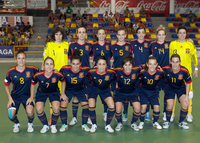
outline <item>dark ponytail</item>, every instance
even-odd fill
[[[81,63],[82,60],[80,55],[80,51],[79,50],[75,50],[73,53],[73,54],[70,59],[71,63],[72,61],[73,60],[78,59]]]
[[[19,54],[23,53],[25,56],[26,58],[26,55],[23,49],[20,48],[18,52],[16,54],[16,59],[18,55]]]

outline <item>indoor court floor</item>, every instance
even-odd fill
[[[27,116],[22,105],[19,110],[18,117],[21,125],[19,133],[13,133],[13,123],[8,119],[6,105],[7,107],[8,99],[4,87],[4,80],[8,69],[17,63],[0,63],[0,99],[0,107],[1,111],[0,116],[0,143],[106,143],[146,143],[144,142],[153,143],[200,143],[200,81],[200,77],[193,79],[194,85],[193,111],[192,114],[194,118],[194,122],[188,124],[190,128],[189,130],[185,130],[178,127],[179,116],[180,110],[180,104],[177,104],[176,109],[174,122],[171,125],[169,129],[156,130],[152,125],[152,121],[145,121],[144,129],[137,132],[133,130],[130,126],[132,117],[132,112],[133,110],[131,106],[129,106],[128,115],[128,121],[124,123],[122,130],[118,132],[116,130],[112,135],[104,130],[105,123],[103,120],[103,107],[98,97],[96,109],[98,127],[96,133],[90,133],[84,132],[81,128],[81,106],[79,106],[78,115],[78,123],[72,127],[70,125],[67,131],[63,133],[57,132],[56,134],[52,134],[49,130],[46,134],[42,134],[39,132],[42,127],[42,124],[35,113],[34,126],[34,133],[27,133]],[[163,90],[160,93],[161,102],[160,111],[161,111],[160,118],[158,122],[162,125],[163,123],[162,119],[163,101]],[[68,121],[72,120],[72,108],[70,102],[68,109]],[[47,102],[45,107],[45,111],[49,120],[49,103]],[[113,119],[111,125],[114,129],[118,123]],[[33,65],[39,67],[41,63],[26,63],[29,65]],[[60,117],[57,124],[58,131],[61,125]],[[152,118],[152,109],[150,112]],[[10,85],[10,89],[13,87]]]

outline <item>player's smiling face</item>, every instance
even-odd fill
[[[104,74],[106,71],[107,64],[106,61],[107,60],[101,59],[99,61],[98,59],[97,66],[97,70],[98,68],[97,72],[100,74]]]
[[[117,32],[118,43],[119,42],[124,42],[126,37],[126,34],[124,30],[121,30]]]
[[[157,39],[158,37],[158,42],[163,43],[166,37],[165,31],[164,30],[160,30],[159,32],[158,30]]]
[[[86,34],[87,36],[86,29],[84,28],[78,28],[78,31],[77,36],[79,40],[85,40]]]
[[[53,71],[54,67],[54,63],[52,59],[47,59],[44,64],[45,73],[46,72],[51,73]]]
[[[139,29],[137,33],[138,39],[140,40],[144,40],[144,38],[146,34],[144,30],[145,29]]]
[[[173,57],[171,61],[170,62],[171,66],[172,64],[172,69],[175,73],[176,72],[179,70],[179,66],[181,62],[180,61],[178,57]]]
[[[78,59],[73,59],[71,63],[72,69],[72,71],[76,73],[77,72],[79,71],[81,64],[80,60]]]
[[[186,36],[186,30],[184,29],[180,29],[177,34],[179,40],[185,40]]]
[[[19,53],[16,58],[16,59],[18,66],[25,66],[26,61],[26,57],[24,53]]]
[[[100,41],[104,41],[106,36],[105,31],[106,30],[100,29],[102,30],[98,30],[97,36],[99,40]]]
[[[154,73],[155,72],[158,65],[157,61],[154,59],[150,59],[147,64],[148,69],[149,73]]]
[[[62,36],[63,36],[61,32],[60,31],[56,33],[55,34],[55,41],[58,43],[62,42]]]
[[[130,73],[132,68],[132,63],[131,65],[130,61],[127,62],[123,65],[124,71],[127,75],[128,74]]]

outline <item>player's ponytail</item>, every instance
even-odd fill
[[[162,25],[160,25],[156,31],[157,36],[159,31],[164,31],[166,36],[166,31],[164,26]]]
[[[80,60],[81,63],[82,60],[80,55],[80,51],[79,50],[75,50],[73,53],[73,54],[70,59],[71,63],[73,59],[74,60],[77,59]]]
[[[147,64],[148,64],[150,60],[156,60],[156,64],[157,63],[157,59],[154,57],[152,56],[148,58],[146,63],[144,67],[144,68],[147,72],[148,68]],[[157,67],[156,66],[156,68],[157,68]]]
[[[23,49],[20,48],[18,52],[16,54],[16,59],[18,55],[19,54],[23,53],[25,56],[26,58],[26,55]]]
[[[171,63],[173,58],[179,58],[179,61],[181,61],[180,56],[177,54],[173,54],[170,59],[170,64],[169,71],[173,73],[172,66],[172,64]]]

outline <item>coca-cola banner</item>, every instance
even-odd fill
[[[175,9],[178,8],[200,8],[200,0],[175,0]]]
[[[169,1],[171,0],[116,0],[116,5],[115,3],[116,9],[116,10],[120,9],[124,9],[127,6],[132,8],[136,8],[139,9],[143,6],[145,11],[147,12],[145,13],[169,13]],[[111,3],[111,0],[94,0],[95,7],[103,8],[107,8],[110,7]]]

